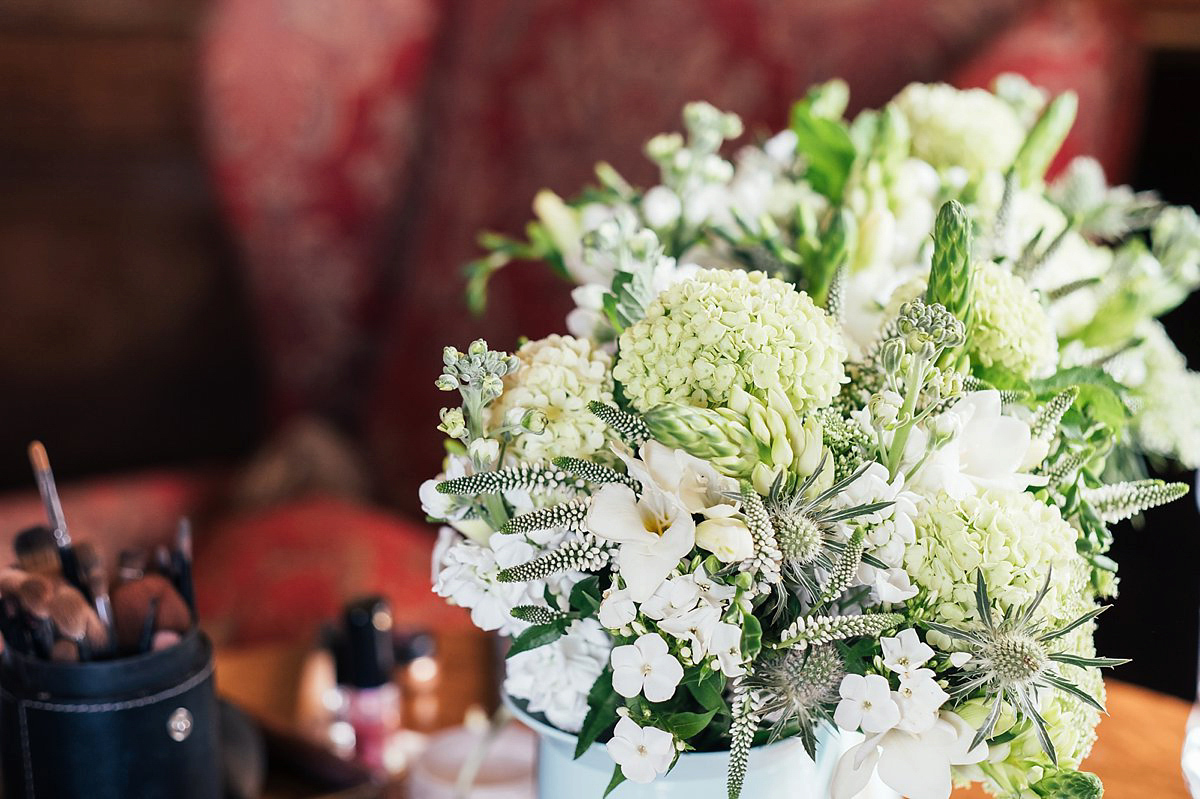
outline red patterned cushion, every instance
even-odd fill
[[[426,525],[412,524],[387,513],[370,510],[342,500],[317,498],[230,520],[205,533],[195,563],[197,601],[202,622],[219,644],[240,645],[282,640],[309,641],[323,622],[334,619],[346,601],[362,594],[381,593],[390,597],[397,625],[430,630],[470,624],[466,614],[447,605],[431,592],[431,561],[435,530]]]

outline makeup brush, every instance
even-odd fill
[[[194,588],[192,573],[192,532],[190,520],[186,517],[182,517],[178,524],[175,549],[171,553],[173,569],[177,588],[190,610],[194,619],[196,614]]]
[[[146,574],[147,556],[145,550],[137,547],[120,551],[118,561],[117,584],[139,580]]]
[[[26,572],[56,578],[62,574],[62,564],[56,538],[51,530],[44,526],[34,526],[21,531],[14,539],[13,547],[20,567]]]
[[[86,593],[90,598],[100,622],[105,626],[108,642],[104,648],[109,650],[115,642],[113,615],[107,577],[98,551],[94,545],[86,541],[79,544],[75,549],[79,570],[87,589]]]
[[[31,643],[28,627],[22,614],[18,600],[13,596],[6,594],[0,597],[0,632],[3,636],[6,647],[23,654],[29,654]]]
[[[44,504],[60,556],[62,573],[66,579],[78,588],[82,588],[82,582],[79,577],[71,539],[46,450],[41,441],[34,441],[29,445],[28,453],[40,494]]]
[[[90,660],[93,653],[105,649],[108,643],[108,631],[92,607],[82,593],[65,583],[59,583],[48,603],[48,614],[59,636],[73,642],[77,647],[77,656],[80,661]]]
[[[113,613],[118,643],[122,651],[138,651],[146,624],[147,614],[151,601],[155,599],[156,611],[153,618],[153,631],[171,630],[182,635],[190,629],[192,621],[190,612],[186,604],[166,577],[156,574],[146,574],[143,578],[121,584],[112,590]]]
[[[50,658],[55,638],[54,625],[49,616],[49,602],[54,593],[54,584],[47,578],[41,575],[29,575],[18,588],[17,597],[29,623],[34,652],[41,658]]]

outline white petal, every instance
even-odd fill
[[[847,731],[857,731],[862,721],[862,714],[861,705],[857,699],[844,699],[835,707],[834,720],[838,727]]]
[[[681,664],[673,657],[668,654],[655,659],[651,666],[651,672],[645,679],[643,692],[648,700],[652,702],[659,702],[666,701],[674,696],[676,689],[684,674]]]
[[[644,679],[640,669],[622,668],[613,669],[612,681],[613,689],[619,694],[627,698],[637,697],[641,692]]]
[[[882,753],[878,766],[879,778],[891,788],[909,799],[949,799],[952,788],[949,760],[944,750],[907,733],[893,732],[888,734],[882,742]]]
[[[605,485],[593,496],[587,518],[587,526],[590,531],[601,538],[618,542],[649,542],[657,536],[647,531],[633,491],[628,486],[610,483]]]
[[[614,648],[610,655],[610,661],[614,669],[621,668],[640,669],[644,661],[643,654],[636,645],[622,645]]]
[[[640,659],[647,662],[656,661],[660,656],[668,654],[669,648],[662,636],[657,633],[649,633],[638,638],[634,645],[639,653]]]
[[[831,787],[831,799],[854,799],[868,784],[879,759],[879,751],[874,741],[869,740],[850,749],[841,756],[834,771]]]

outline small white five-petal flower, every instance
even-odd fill
[[[882,637],[880,641],[883,652],[883,662],[892,671],[904,677],[919,669],[934,656],[934,650],[920,639],[915,629],[907,628],[898,633],[896,637]]]
[[[841,699],[834,713],[835,723],[844,730],[855,731],[860,729],[869,734],[881,733],[894,727],[900,720],[900,710],[893,698],[888,680],[880,675],[866,675],[848,674],[843,679],[839,689]]]
[[[617,721],[612,739],[607,743],[607,750],[626,778],[632,782],[644,784],[652,782],[658,774],[666,773],[674,759],[676,750],[673,736],[667,732],[651,726],[641,727],[626,716]]]
[[[619,646],[612,650],[611,659],[613,670],[612,682],[615,691],[626,698],[631,698],[643,693],[650,702],[668,701],[673,695],[684,674],[683,666],[669,651],[666,641],[657,632],[640,636],[634,644]]]

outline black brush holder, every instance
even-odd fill
[[[3,799],[221,799],[222,777],[219,755],[219,720],[214,688],[212,644],[201,632],[191,631],[175,647],[118,660],[77,663],[49,663],[7,650],[0,660],[0,759],[3,765]]]

